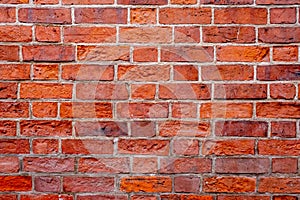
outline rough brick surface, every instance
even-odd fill
[[[0,0],[0,200],[300,200],[300,53],[299,0]]]

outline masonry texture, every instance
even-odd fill
[[[0,200],[296,200],[300,199],[300,94],[299,90],[300,76],[300,0],[0,0]]]

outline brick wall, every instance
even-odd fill
[[[227,200],[296,200],[300,198],[300,104],[299,100],[300,60],[299,52],[300,34],[299,0],[0,0],[0,200]]]

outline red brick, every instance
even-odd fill
[[[58,153],[59,149],[59,141],[55,139],[34,139],[32,143],[32,147],[34,155],[35,154],[54,154]]]
[[[138,47],[134,47],[133,54],[133,61],[140,62],[156,62],[158,59],[158,51],[156,47],[142,46],[136,46]]]
[[[31,157],[27,157],[23,159],[23,170],[26,172],[73,172],[74,170],[74,165],[75,163],[73,158],[45,158]]]
[[[39,23],[58,24],[70,24],[71,22],[71,10],[66,8],[20,8],[19,10],[18,17],[20,22],[35,23]]]
[[[116,30],[115,28],[107,27],[84,27],[74,26],[72,27],[64,27],[64,42],[81,43],[96,43],[115,42],[116,40]]]
[[[28,42],[32,41],[32,30],[30,26],[0,26],[0,41],[3,42]]]
[[[300,140],[279,140],[271,139],[269,140],[260,140],[258,143],[258,153],[261,155],[279,155],[284,156],[282,155],[289,156],[298,156],[300,152]]]
[[[257,2],[257,4],[261,4],[268,5],[273,4],[277,5],[275,4],[279,5],[292,4],[297,4],[300,2],[297,0],[257,0],[256,4]]]
[[[154,176],[134,176],[130,177],[125,177],[121,178],[120,185],[120,190],[126,192],[152,192],[150,193],[157,192],[155,193],[164,192],[171,192],[172,188],[172,181],[170,177]]]
[[[118,0],[118,4],[133,5],[165,5],[169,2],[166,0]]]
[[[197,0],[171,0],[171,2],[169,3],[173,4],[186,5],[190,5],[198,3],[197,2]]]
[[[174,80],[185,81],[197,81],[198,79],[198,67],[193,65],[176,65],[173,67],[174,73]]]
[[[130,22],[133,24],[155,24],[156,22],[156,9],[154,8],[134,8],[130,9]]]
[[[295,196],[273,196],[273,200],[296,200],[299,199]]]
[[[40,177],[35,177],[34,180],[35,190],[39,192],[60,192],[60,179],[59,177],[43,176],[38,176]]]
[[[253,4],[253,0],[201,0],[201,3],[206,4],[222,5],[240,5]]]
[[[148,158],[140,157],[133,157],[132,168],[132,172],[135,173],[157,173],[158,169],[158,163],[157,158],[153,157],[146,157]]]
[[[193,84],[181,83],[171,83],[169,84],[163,84],[159,85],[159,98],[162,99],[192,99],[196,100],[198,99],[207,100],[211,98],[211,94],[210,93],[211,89],[210,85],[203,84],[199,84],[191,83]]]
[[[174,191],[177,192],[195,193],[198,193],[200,188],[200,178],[196,176],[179,176],[174,178]]]
[[[159,23],[164,24],[210,24],[211,22],[211,9],[209,8],[161,8],[159,12]]]
[[[122,81],[166,81],[170,79],[170,66],[168,65],[149,65],[145,66],[137,65],[120,65],[122,66],[118,66],[118,79]]]
[[[0,157],[0,173],[15,173],[19,172],[20,168],[19,159],[18,157]]]
[[[230,42],[235,43],[251,43],[255,42],[255,31],[254,27],[239,27],[235,26],[223,27],[218,27],[215,26],[211,27],[203,27],[203,40],[204,42],[215,43],[226,43]]]
[[[17,125],[15,121],[0,121],[0,136],[16,136],[16,131]]]
[[[130,170],[129,165],[129,158],[80,158],[78,162],[78,171],[82,173],[129,173]]]
[[[32,115],[35,117],[41,118],[52,117],[56,117],[57,115],[58,110],[58,106],[56,102],[33,102],[32,105]]]
[[[17,195],[3,194],[0,195],[0,200],[17,200],[18,196],[17,198]]]
[[[275,122],[271,122],[271,136],[280,137],[286,138],[285,137],[289,138],[292,137],[296,137],[296,124],[295,122],[287,121],[278,121],[280,122],[273,121]]]
[[[273,60],[276,61],[297,61],[298,59],[298,47],[296,46],[276,46],[278,47],[273,47]]]
[[[58,78],[58,73],[59,75],[58,69],[59,71],[59,66],[56,64],[36,64],[34,65],[33,74],[34,72],[33,77],[36,80],[57,80]]]
[[[112,154],[113,152],[113,141],[111,140],[101,140],[83,139],[64,139],[66,140],[62,140],[62,152],[65,154]]]
[[[175,27],[175,39],[174,37],[175,42],[180,43],[199,43],[200,41],[200,31],[199,27]]]
[[[256,104],[256,113],[257,117],[262,118],[300,118],[300,103],[294,102],[260,102]]]
[[[123,154],[129,154],[148,155],[169,155],[170,142],[167,140],[156,140],[138,139],[120,139],[118,142],[118,153]]]
[[[131,196],[130,200],[157,200],[157,197],[156,196],[148,195],[134,195],[132,196]]]
[[[218,158],[217,160],[216,158],[215,169],[216,173],[252,173],[256,174],[263,173],[268,173],[269,171],[270,166],[269,159],[265,158]]]
[[[31,195],[21,195],[21,199],[19,200],[73,200],[73,196],[69,195],[65,195],[49,194],[33,194]]]
[[[114,77],[114,66],[112,65],[95,65],[75,64],[71,64],[69,65],[63,65],[62,68],[62,78],[66,80],[88,80],[107,81],[112,81]]]
[[[203,191],[206,192],[215,192],[234,193],[254,192],[256,187],[256,180],[255,178],[245,177],[240,177],[233,176],[229,177],[212,177],[204,178],[203,183]]]
[[[22,98],[37,99],[41,98],[50,99],[68,99],[72,97],[72,91],[73,85],[71,84],[50,83],[49,83],[22,83],[20,87],[20,97]]]
[[[16,8],[12,7],[4,7],[0,8],[0,21],[1,23],[14,22],[16,21]]]
[[[94,23],[105,24],[126,24],[127,22],[127,9],[123,8],[76,8],[75,11],[75,22],[78,23],[91,23],[96,24]]]
[[[219,99],[266,99],[267,97],[267,85],[265,84],[216,84],[214,88],[214,94],[215,94],[214,98]]]
[[[119,34],[119,41],[123,43],[171,43],[172,37],[172,29],[169,27],[128,27],[122,28],[121,26]]]
[[[221,195],[217,197],[217,200],[270,200],[270,197],[268,196],[256,196],[248,195],[248,194],[244,196],[240,195],[225,196]]]
[[[79,195],[77,196],[77,200],[96,200],[100,199],[107,200],[128,200],[127,195],[120,195],[114,194],[106,195],[108,194],[103,195],[99,194],[101,195]]]
[[[266,28],[259,28],[258,31],[258,39],[260,42],[269,43],[295,43],[300,42],[300,28],[298,27],[270,27]]]
[[[177,118],[196,118],[197,114],[197,104],[193,103],[173,103],[172,106],[172,117]]]
[[[131,87],[131,98],[134,99],[153,99],[155,98],[156,90],[156,85],[152,84],[132,84]]]
[[[107,102],[62,102],[61,105],[60,116],[63,118],[112,118],[112,104]]]
[[[274,80],[281,81],[287,80],[289,81],[296,80],[300,80],[300,75],[299,77],[298,73],[300,69],[300,65],[274,65],[270,66],[258,66],[257,69],[257,78],[258,80],[267,81],[276,81]]]
[[[0,60],[3,61],[19,61],[19,48],[18,46],[0,45]]]
[[[189,157],[191,158],[161,158],[160,163],[161,164],[160,169],[160,173],[165,173],[169,174],[176,173],[176,174],[183,173],[200,173],[211,172],[212,164],[211,160],[210,159],[202,158],[195,158]]]
[[[110,192],[114,191],[114,178],[112,177],[89,177],[73,176],[63,177],[63,191],[68,192]]]
[[[250,103],[226,103],[222,102],[224,103],[203,103],[200,108],[200,117],[203,118],[250,118],[252,117],[252,113],[253,105]]]
[[[161,200],[213,200],[214,197],[212,196],[207,196],[191,194],[165,194],[160,196],[161,198]]]
[[[17,97],[17,83],[5,82],[0,82],[0,99],[16,99]]]
[[[156,103],[146,102],[144,103],[138,102],[136,103],[117,103],[117,116],[121,118],[167,118],[168,116],[168,104],[166,103]]]
[[[21,130],[21,134],[27,136],[70,136],[72,133],[72,126],[71,121],[52,121],[46,120],[42,121],[38,121],[34,120],[36,121],[21,121],[20,126]]]
[[[77,46],[77,59],[80,61],[129,61],[129,55],[130,51],[128,46]]]
[[[113,137],[122,136],[127,136],[128,134],[127,123],[123,122],[119,122],[99,121],[80,121],[75,123],[75,132],[76,136],[104,136],[108,137],[113,136]]]
[[[165,46],[161,48],[161,61],[170,62],[209,62],[213,61],[213,49],[212,47],[202,46],[178,46],[174,47],[170,46]]]
[[[112,0],[62,0],[62,3],[68,5],[91,5],[106,4],[112,4],[115,2]]]
[[[254,71],[252,66],[242,65],[219,65],[217,66],[202,66],[201,68],[201,72],[202,80],[208,81],[210,80],[221,81],[225,80],[223,81],[229,80],[227,81],[234,80],[253,80],[254,75]]]
[[[132,122],[131,123],[131,136],[136,137],[152,137],[156,135],[156,133],[155,122],[149,121],[134,121]]]
[[[75,49],[73,46],[57,45],[33,45],[29,46],[23,46],[22,48],[23,60],[26,61],[35,61],[39,62],[40,61],[61,62],[74,61],[75,59]]]
[[[25,139],[0,139],[0,147],[1,145],[0,153],[3,154],[28,154],[30,150],[30,148],[29,141]]]
[[[276,99],[294,99],[294,98],[296,94],[296,90],[295,85],[291,84],[271,84],[270,87],[270,94],[271,98]]]
[[[263,8],[220,8],[215,10],[214,17],[214,22],[217,24],[266,24],[267,22],[267,9]]]
[[[192,137],[205,137],[209,135],[211,130],[210,127],[210,123],[205,121],[176,121],[168,120],[170,121],[160,122],[158,127],[159,129],[159,135],[165,137],[187,136]]]
[[[29,176],[0,176],[0,189],[2,192],[9,191],[31,191],[32,189],[32,178]]]
[[[0,116],[3,118],[24,118],[29,116],[29,104],[26,102],[0,102]]]
[[[50,5],[53,4],[58,4],[59,2],[59,0],[34,0],[34,3],[37,4],[41,5],[50,4]]]
[[[94,99],[101,100],[117,100],[128,99],[128,92],[125,84],[97,84],[84,83],[80,84],[77,84],[76,89],[76,97],[79,99],[83,99],[88,100],[86,99],[96,100]]]
[[[60,42],[61,40],[61,36],[60,27],[56,26],[36,26],[35,31],[35,37],[37,41],[42,42]]]
[[[217,60],[219,61],[238,62],[238,61],[245,62],[256,62],[269,61],[269,47],[253,46],[219,46],[217,49]]]
[[[21,80],[30,79],[30,64],[0,64],[0,79],[3,80]]]
[[[245,140],[239,139],[241,140],[217,140],[213,141],[213,140],[206,140],[202,146],[202,154],[205,155],[215,155],[220,156],[224,155],[228,156],[235,155],[253,155],[254,153],[254,147],[255,145],[254,140]]]
[[[179,138],[173,141],[173,153],[176,155],[198,155],[199,153],[199,141],[197,140],[187,139],[183,139]]]
[[[270,22],[274,24],[286,24],[295,23],[296,21],[296,8],[271,8],[270,11]]]
[[[268,177],[267,177],[260,178],[260,179],[258,187],[258,192],[279,193],[299,193],[300,191],[300,179],[298,178],[286,178]]]
[[[2,0],[1,3],[10,4],[28,4],[29,2],[29,0]]]
[[[295,158],[272,158],[272,172],[275,173],[297,173],[298,167],[298,160]]]
[[[268,132],[268,126],[267,122],[259,121],[217,121],[215,125],[215,134],[218,136],[229,136],[248,137],[266,137]]]

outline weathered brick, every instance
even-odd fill
[[[20,200],[73,200],[73,196],[71,195],[65,195],[49,194],[32,194],[30,195],[21,195],[21,196]]]
[[[3,80],[21,80],[30,79],[30,64],[0,64],[0,79]]]
[[[4,192],[7,191],[20,191],[18,192],[25,191],[31,191],[32,189],[32,180],[31,176],[0,176],[0,190]]]
[[[57,80],[58,78],[59,72],[59,68],[58,64],[36,64],[34,65],[33,74],[34,72],[33,77],[36,80]]]
[[[113,141],[111,140],[103,140],[83,139],[65,139],[63,140],[62,141],[62,153],[67,154],[93,154],[112,154],[113,152]]]
[[[132,172],[137,173],[157,173],[158,171],[158,162],[157,158],[153,157],[146,157],[148,158],[140,157],[135,157],[133,158],[132,167]]]
[[[2,120],[4,121],[0,121],[0,136],[15,136],[16,134],[17,125],[15,121],[10,121]]]
[[[213,200],[214,197],[212,196],[207,196],[209,195],[203,196],[205,195],[188,194],[164,194],[160,196],[161,200],[177,200],[181,199],[194,200]]]
[[[4,156],[6,157],[0,157],[0,172],[3,173],[15,173],[19,172],[20,168],[19,159],[18,157]]]
[[[30,26],[0,26],[0,41],[3,42],[28,42],[32,41],[32,30]]]
[[[75,176],[66,176],[68,177],[63,177],[63,191],[68,192],[112,192],[114,189],[114,178],[112,177],[93,177]]]
[[[204,178],[203,183],[203,191],[208,192],[212,192],[237,193],[254,192],[256,187],[256,180],[255,178],[245,177],[239,177],[232,176],[228,177],[212,177]]]
[[[216,159],[215,167],[216,173],[253,173],[257,174],[262,173],[267,173],[269,172],[270,164],[269,159],[265,158],[220,158]]]
[[[215,155],[219,156],[224,155],[228,156],[235,155],[253,155],[254,153],[254,147],[255,145],[254,140],[245,140],[239,139],[241,140],[207,140],[203,143],[202,148],[202,154],[205,155]]]
[[[121,118],[167,118],[168,116],[168,103],[154,103],[148,102],[142,103],[139,102],[135,103],[117,103],[117,116]]]
[[[201,0],[201,3],[206,4],[222,5],[240,5],[253,4],[253,0]]]
[[[172,106],[172,117],[177,118],[196,118],[197,114],[197,104],[195,103],[173,103]]]
[[[192,137],[205,137],[209,135],[211,130],[210,127],[210,123],[203,121],[176,121],[168,120],[170,121],[160,122],[158,126],[159,130],[159,135],[165,137],[187,136]]]
[[[1,145],[0,152],[2,154],[28,154],[30,150],[30,148],[29,141],[25,139],[0,139],[0,147]]]
[[[35,190],[39,192],[60,192],[60,179],[59,177],[51,176],[39,176],[34,178],[34,182]]]
[[[271,136],[279,137],[283,137],[283,138],[287,137],[288,138],[292,137],[296,137],[296,123],[291,121],[273,121],[275,122],[271,122]]]
[[[267,85],[265,84],[216,84],[214,88],[214,94],[215,94],[214,98],[219,99],[266,99],[267,97]]]
[[[215,10],[214,18],[214,22],[217,24],[266,24],[267,22],[267,9],[263,8],[220,8]]]
[[[296,8],[271,8],[270,11],[270,22],[276,24],[286,24],[295,23],[296,21]]]
[[[256,113],[257,117],[262,118],[300,118],[300,104],[296,102],[258,102],[256,106]]]
[[[211,23],[211,9],[209,8],[161,8],[159,11],[159,17],[160,15],[159,22],[162,24],[207,24]]]
[[[254,27],[239,27],[235,26],[223,27],[219,27],[213,26],[215,27],[209,26],[211,27],[203,27],[203,40],[204,42],[213,43],[226,43],[230,42],[237,43],[254,43],[255,41],[255,31]]]
[[[195,193],[198,193],[200,188],[200,178],[195,176],[179,176],[174,178],[174,191],[177,192]]]
[[[171,43],[172,37],[172,29],[169,27],[126,27],[124,28],[120,28],[119,37],[120,42],[125,43]]]
[[[299,2],[299,0],[257,0],[256,4],[257,2],[257,4],[270,5],[275,4],[273,5],[278,5],[293,4],[298,4]]]
[[[28,157],[25,157],[23,160],[23,166],[24,166],[23,170],[27,172],[72,172],[74,171],[74,167],[75,161],[73,158],[53,158],[55,157],[49,158],[48,158]]]
[[[154,62],[158,60],[158,51],[157,47],[145,46],[135,46],[133,52],[133,60],[137,62]]]
[[[228,103],[223,102],[221,103],[205,103],[201,104],[200,111],[200,117],[203,118],[250,118],[252,117],[252,113],[253,105],[250,103]]]
[[[258,153],[261,155],[272,155],[291,156],[295,156],[299,155],[300,151],[300,140],[279,140],[272,139],[268,140],[260,140],[258,143]]]
[[[199,142],[198,140],[188,139],[183,139],[179,138],[173,141],[173,154],[178,155],[190,155],[188,156],[194,155],[198,155],[199,153]]]
[[[120,189],[121,191],[130,192],[142,192],[140,191],[147,192],[157,192],[155,193],[162,192],[171,192],[172,188],[172,181],[170,177],[154,176],[142,176],[144,177],[138,176],[134,176],[132,177],[125,177],[121,178],[120,185]]]
[[[17,83],[5,82],[0,82],[0,99],[16,99],[17,97]]]
[[[200,42],[200,31],[199,27],[175,27],[174,36],[174,38],[175,42],[180,43],[196,43]]]
[[[271,84],[270,87],[270,94],[271,98],[276,99],[294,99],[294,98],[296,94],[296,90],[295,85],[291,84]]]
[[[299,77],[298,73],[300,69],[300,65],[274,65],[270,66],[258,66],[257,71],[257,78],[258,80],[267,81],[282,81],[286,80],[290,81],[295,80],[300,80],[300,75]]]
[[[19,20],[20,22],[35,23],[39,23],[58,24],[70,24],[71,22],[71,10],[66,8],[20,8],[18,14]]]
[[[34,117],[43,118],[52,117],[56,117],[57,115],[58,110],[58,106],[56,102],[33,102],[32,105],[32,114]]]
[[[262,192],[279,193],[299,193],[300,191],[300,179],[298,178],[286,178],[268,177],[263,177],[259,179],[258,192]]]
[[[26,102],[0,102],[0,116],[3,118],[24,118],[29,116],[29,104]]]
[[[42,42],[60,42],[61,38],[60,26],[36,26],[35,31],[35,37],[37,41]]]
[[[136,137],[152,137],[156,135],[156,133],[155,122],[149,121],[134,121],[132,122],[131,123],[131,136]]]
[[[222,195],[218,195],[217,200],[270,200],[270,197],[268,196],[259,196],[257,195],[255,196],[247,194],[248,195],[225,195],[227,196]]]
[[[54,154],[58,153],[59,149],[59,141],[55,139],[35,139],[32,141],[32,145],[33,153],[36,154]]]
[[[19,48],[18,46],[6,45],[0,45],[0,60],[3,61],[19,61]]]
[[[258,40],[261,42],[268,43],[295,43],[300,41],[300,28],[298,27],[269,27],[267,28],[259,28]]]
[[[202,158],[161,158],[160,163],[161,164],[160,169],[159,168],[160,173],[165,173],[169,174],[176,173],[200,173],[211,172],[212,166],[212,162],[210,159]]]
[[[296,46],[279,46],[277,47],[273,47],[273,60],[276,61],[297,61],[298,59],[298,47]]]
[[[106,4],[112,4],[115,2],[112,0],[62,0],[62,3],[68,5],[91,5]]]
[[[133,5],[165,5],[169,2],[166,0],[118,0],[118,4]]]
[[[131,98],[134,99],[153,99],[155,98],[156,90],[156,85],[152,84],[132,84],[131,87]]]
[[[296,158],[272,158],[272,172],[275,173],[297,173],[298,166],[298,162]]]
[[[127,20],[127,9],[121,8],[76,8],[75,11],[75,22],[80,24],[81,23],[85,23],[98,24],[96,23],[103,24],[126,24]]]
[[[121,154],[132,154],[151,155],[169,155],[170,142],[167,140],[155,140],[137,139],[120,139],[118,142],[118,152]]]
[[[0,10],[0,21],[1,23],[14,22],[16,21],[16,8],[12,7],[1,7]]]

